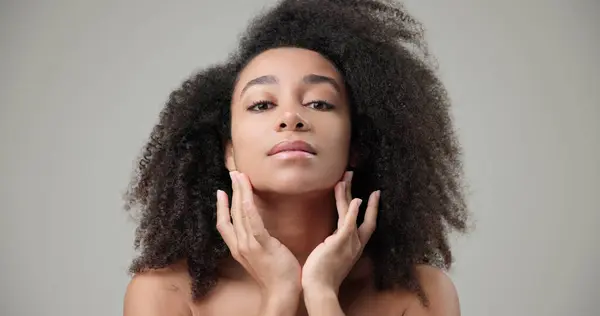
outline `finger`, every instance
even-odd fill
[[[337,226],[338,230],[341,228],[344,222],[344,219],[348,210],[348,200],[346,200],[345,187],[346,183],[344,181],[340,181],[336,186],[334,190],[335,194],[337,213],[338,211],[338,224]]]
[[[216,225],[217,229],[223,238],[225,242],[230,249],[235,249],[236,245],[236,240],[234,231],[229,212],[228,197],[226,193],[218,189],[217,194],[217,221]]]
[[[244,214],[244,228],[246,231],[248,237],[252,236],[257,242],[263,246],[265,246],[269,236],[265,228],[262,220],[258,212],[254,203],[252,186],[247,176],[243,174],[239,174],[238,181],[241,190],[242,202],[242,211]]]
[[[370,238],[376,227],[377,216],[379,207],[380,192],[379,190],[372,193],[369,198],[363,222],[358,229],[358,234],[362,245],[365,245]]]
[[[243,225],[243,218],[244,214],[241,210],[241,206],[242,200],[240,186],[239,188],[238,172],[230,172],[230,174],[232,181],[232,188],[233,192],[232,194],[231,213],[232,221],[234,229],[238,243],[239,243],[246,239],[246,237]]]
[[[346,201],[351,201],[352,199],[352,190],[351,192],[352,185],[353,171],[349,171],[345,173],[344,180],[346,183]]]
[[[350,234],[356,231],[356,223],[360,205],[361,205],[362,201],[361,199],[355,199],[351,201],[349,208],[348,206],[348,211],[344,220],[343,225],[340,230],[340,234],[345,235]]]

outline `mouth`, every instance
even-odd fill
[[[299,152],[312,155],[316,155],[316,151],[311,145],[306,142],[299,140],[295,141],[284,141],[277,144],[273,147],[271,149],[268,153],[269,156],[277,155],[277,154],[289,152],[293,153],[294,152]]]

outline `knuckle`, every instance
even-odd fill
[[[253,237],[256,237],[254,238],[259,239],[263,237],[264,233],[263,231],[253,231],[252,233]]]
[[[362,253],[363,248],[362,245],[359,244],[354,247],[353,252],[358,256],[360,256]]]
[[[252,201],[244,200],[242,203],[242,207],[244,211],[248,211],[252,210],[253,206],[251,202]]]
[[[221,220],[218,220],[216,224],[216,228],[219,232],[223,233],[224,232],[226,228],[226,224],[225,221]]]
[[[249,249],[247,245],[244,243],[243,243],[239,245],[237,250],[238,254],[242,256],[247,254],[249,253]]]

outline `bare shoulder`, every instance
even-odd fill
[[[134,316],[143,315],[147,316],[158,315],[171,315],[175,316],[192,315],[190,307],[190,288],[187,276],[183,272],[180,267],[172,267],[163,269],[149,271],[133,276],[127,288],[124,300],[124,316]]]
[[[405,314],[407,316],[460,316],[460,308],[458,296],[456,288],[452,280],[444,271],[434,267],[420,264],[417,268],[418,277],[422,287],[429,301],[429,306],[424,306],[418,298],[414,297]]]

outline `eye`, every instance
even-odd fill
[[[264,100],[260,100],[262,101],[253,102],[251,106],[248,107],[248,110],[251,111],[256,112],[260,112],[268,110],[275,106],[276,105],[272,102]]]
[[[308,107],[316,110],[325,111],[333,109],[335,106],[327,102],[319,100],[320,101],[313,101],[307,104]]]

